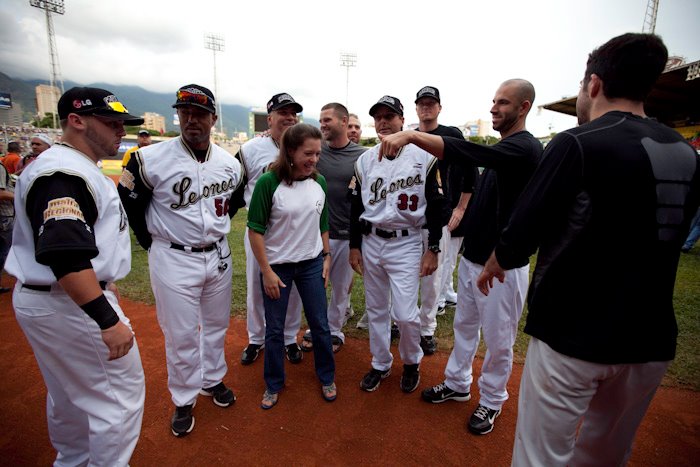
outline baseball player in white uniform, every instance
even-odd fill
[[[236,400],[233,393],[222,381],[227,371],[224,350],[225,335],[229,324],[232,287],[231,253],[226,237],[230,229],[230,219],[242,204],[242,174],[239,162],[222,148],[210,142],[210,132],[217,120],[214,96],[208,88],[192,84],[179,88],[175,105],[182,130],[181,137],[143,148],[135,152],[122,174],[119,185],[119,192],[138,242],[149,251],[150,279],[156,302],[158,320],[165,338],[169,390],[176,408],[171,425],[174,436],[184,436],[194,428],[193,408],[198,394],[210,396],[217,406],[228,407]]]
[[[390,331],[392,317],[400,329],[399,349],[404,366],[400,386],[407,393],[414,391],[420,382],[419,365],[424,353],[420,346],[420,318],[417,303],[420,277],[432,274],[437,269],[437,258],[442,230],[441,214],[445,200],[438,182],[436,159],[424,150],[409,144],[396,154],[379,159],[379,144],[360,156],[356,163],[355,178],[351,183],[352,206],[351,211],[350,261],[352,268],[364,276],[364,281],[372,360],[372,367],[362,380],[360,386],[364,391],[374,391],[390,373],[393,359],[390,349]],[[398,98],[384,95],[370,110],[379,138],[401,131],[403,124],[403,107]],[[429,231],[429,248],[424,252],[420,229],[427,223]]]
[[[13,298],[17,320],[32,347],[47,388],[47,420],[50,439],[57,452],[55,466],[95,465],[127,466],[140,434],[145,393],[144,376],[139,353],[129,321],[119,306],[114,281],[124,278],[130,270],[131,251],[127,220],[113,182],[102,174],[95,163],[103,157],[116,156],[121,139],[125,135],[124,124],[137,125],[144,121],[130,114],[111,92],[99,88],[70,88],[58,101],[58,112],[63,132],[63,142],[55,145],[23,171],[16,185],[14,240],[6,265],[8,272],[17,278]]]
[[[245,205],[249,206],[253,191],[257,181],[279,154],[279,142],[285,130],[298,122],[297,114],[304,110],[288,93],[277,93],[267,103],[269,135],[254,138],[243,144],[236,156],[242,165],[247,179],[244,192]],[[260,277],[260,269],[250,245],[247,227],[244,237],[244,245],[246,256],[247,308],[247,326],[249,342],[242,354],[241,361],[243,365],[252,364],[258,357],[265,344],[265,314]],[[302,303],[297,289],[294,285],[289,298],[284,335],[286,356],[290,363],[300,363],[303,355],[297,341],[297,337],[301,324]]]

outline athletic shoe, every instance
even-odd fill
[[[400,384],[402,391],[406,393],[410,393],[417,389],[420,381],[419,364],[413,364],[409,365],[405,364],[403,366],[403,373],[401,377]]]
[[[420,342],[420,346],[422,349],[425,355],[430,355],[434,354],[437,349],[437,340],[432,336],[421,336]]]
[[[264,344],[260,345],[261,344],[253,344],[251,343],[244,349],[242,354],[241,361],[242,365],[249,365],[253,363],[258,357],[260,353],[260,351],[264,349]]]
[[[470,418],[468,425],[468,429],[473,433],[482,435],[490,433],[493,429],[495,420],[501,413],[500,409],[496,410],[490,409],[480,404]]]
[[[380,386],[381,380],[386,378],[391,374],[391,369],[384,371],[377,370],[372,368],[363,378],[360,384],[360,388],[368,392],[373,392]]]
[[[208,388],[202,388],[199,393],[204,396],[212,397],[213,403],[218,406],[223,408],[228,407],[233,404],[236,400],[235,395],[232,390],[225,386],[225,385],[222,381],[216,385],[212,387]]]
[[[454,391],[447,387],[445,382],[444,382],[430,388],[426,389],[422,392],[422,396],[423,400],[433,403],[441,403],[448,400],[452,400],[462,402],[470,401],[470,392],[463,393]]]
[[[438,316],[442,316],[446,314],[446,305],[443,304],[438,306],[436,315]]]
[[[177,406],[171,422],[171,430],[174,436],[179,437],[183,437],[192,431],[195,424],[195,420],[192,414],[192,410],[195,404],[189,404],[178,408]]]
[[[352,304],[350,304],[347,308],[344,315],[343,322],[341,327],[345,325],[350,318],[354,316],[354,310],[352,306]]]
[[[399,339],[400,337],[400,332],[397,324],[396,323],[392,323],[391,330],[391,339],[394,340]]]
[[[291,363],[296,364],[302,362],[303,356],[301,349],[296,342],[285,346],[286,355],[287,359]]]
[[[369,325],[368,324],[368,318],[366,313],[365,312],[358,322],[356,324],[356,328],[359,329],[368,329]]]
[[[457,303],[454,301],[450,300],[446,300],[445,302],[445,306],[448,307],[456,307]]]

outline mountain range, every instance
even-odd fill
[[[127,107],[130,113],[136,115],[142,115],[146,112],[155,112],[165,117],[166,131],[179,131],[178,127],[173,124],[173,116],[175,112],[172,106],[174,99],[174,93],[155,93],[136,86],[123,86],[106,83],[91,83],[86,86],[103,88],[113,92]],[[24,120],[28,122],[34,118],[36,111],[35,87],[40,84],[47,84],[46,80],[18,80],[0,72],[0,92],[10,93],[13,101],[21,105],[24,113]],[[221,104],[224,130],[230,137],[235,132],[247,132],[249,127],[249,107],[233,104]],[[64,88],[68,89],[74,86],[81,86],[86,85],[64,80]],[[318,121],[304,117],[304,121],[318,126]]]

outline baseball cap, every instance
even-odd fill
[[[61,120],[66,119],[70,113],[82,115],[94,115],[117,120],[121,120],[127,125],[140,125],[144,123],[144,119],[130,114],[126,108],[117,98],[112,92],[103,89],[88,87],[73,87],[64,93],[60,98],[58,102],[58,113]]]
[[[275,95],[268,101],[267,106],[267,110],[268,114],[283,107],[288,106],[292,106],[298,114],[303,111],[303,107],[295,101],[291,95],[287,93],[280,93]]]
[[[144,129],[140,129],[138,132],[138,135],[141,135],[150,136],[150,132],[148,130]]]
[[[213,114],[216,114],[216,105],[214,95],[208,88],[194,84],[189,84],[181,87],[176,93],[177,98],[176,103],[172,105],[173,109],[181,106],[190,105],[202,108]]]
[[[423,97],[429,97],[435,99],[440,104],[440,96],[439,91],[437,88],[430,86],[425,86],[417,92],[416,98],[415,102],[416,102]]]
[[[393,111],[399,115],[403,117],[403,106],[398,98],[393,97],[388,95],[385,95],[376,103],[369,109],[369,114],[373,117],[375,113],[379,106],[384,106],[389,107]]]

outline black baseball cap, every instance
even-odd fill
[[[390,108],[394,112],[403,117],[403,106],[398,98],[393,97],[388,95],[385,95],[376,103],[370,108],[369,113],[372,118],[379,106],[385,106]]]
[[[143,135],[150,136],[150,132],[148,130],[144,129],[140,129],[138,132],[138,135]]]
[[[214,95],[208,88],[195,84],[190,84],[180,87],[176,93],[176,103],[172,105],[173,109],[181,106],[190,105],[202,108],[213,114],[216,114],[216,105]]]
[[[94,115],[122,121],[127,125],[136,126],[144,123],[144,119],[130,114],[126,108],[117,98],[112,92],[103,89],[88,87],[73,87],[64,93],[60,98],[58,102],[58,115],[61,120],[66,119],[71,112],[80,115]]]
[[[425,86],[417,92],[415,103],[420,99],[424,97],[434,98],[440,104],[440,94],[438,89],[434,87],[430,86]]]
[[[287,93],[280,93],[275,95],[268,101],[267,106],[267,110],[268,114],[283,107],[292,106],[297,113],[301,113],[303,111],[303,107],[293,99],[291,95]]]

